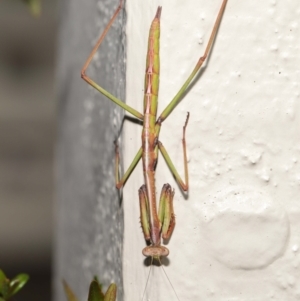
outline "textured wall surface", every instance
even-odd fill
[[[88,286],[94,275],[97,275],[105,287],[113,281],[117,283],[119,300],[123,299],[121,280],[122,267],[121,262],[123,218],[118,195],[114,186],[114,140],[118,135],[121,121],[122,111],[112,104],[84,82],[80,77],[80,71],[98,37],[109,20],[116,6],[116,1],[92,1],[88,2],[67,0],[61,3],[60,34],[58,58],[57,83],[59,100],[58,111],[58,143],[56,155],[56,169],[57,199],[55,211],[57,216],[56,225],[56,241],[54,261],[54,282],[55,300],[65,300],[62,288],[61,280],[65,279],[73,289],[81,301],[87,298]],[[120,17],[114,25],[87,72],[92,79],[99,83],[113,94],[124,99],[124,48],[123,33],[124,11],[121,11]]]
[[[299,166],[300,152],[299,132],[300,126],[300,30],[299,26],[300,5],[298,0],[280,1],[247,1],[229,0],[213,50],[204,68],[181,102],[163,125],[160,138],[183,176],[183,169],[181,141],[182,129],[187,110],[191,112],[187,133],[187,142],[189,162],[190,188],[187,199],[181,192],[161,156],[157,170],[157,195],[164,183],[169,182],[176,190],[174,204],[177,221],[175,229],[168,245],[171,254],[165,262],[165,270],[181,300],[298,300],[300,291],[299,274],[300,252],[299,216],[300,212],[300,170]],[[162,5],[161,28],[161,83],[159,97],[159,113],[165,107],[178,90],[191,71],[204,50],[222,1],[171,1],[167,0],[146,1],[132,0],[127,2],[127,61],[126,102],[142,112],[143,87],[148,30],[158,5]],[[142,169],[140,164],[124,188],[125,237],[124,242],[124,278],[125,300],[141,300],[150,268],[144,265],[144,259],[141,251],[145,244],[140,228],[137,190],[143,182]],[[160,267],[153,267],[146,292],[148,300],[176,300],[176,295]],[[127,122],[124,140],[126,152],[126,168],[140,145],[139,135],[141,127]]]
[[[164,183],[169,182],[176,190],[174,204],[177,222],[174,232],[168,244],[170,256],[163,261],[169,281],[160,267],[152,267],[146,293],[148,300],[176,300],[172,285],[181,300],[298,300],[300,291],[299,278],[299,187],[300,171],[299,167],[300,87],[299,27],[300,7],[298,1],[246,1],[229,0],[213,50],[205,66],[184,98],[164,124],[160,136],[178,170],[183,174],[181,136],[187,110],[191,113],[187,132],[190,184],[188,197],[181,193],[163,159],[159,160],[157,171],[157,195]],[[113,187],[113,140],[117,135],[121,118],[115,105],[105,101],[79,78],[79,71],[95,40],[116,3],[110,4],[96,1],[88,4],[77,1],[64,1],[63,12],[58,74],[60,97],[59,119],[60,125],[57,167],[58,197],[57,245],[55,263],[56,300],[62,300],[61,277],[65,278],[75,290],[81,299],[85,298],[87,285],[94,273],[107,283],[115,281],[120,285],[120,244],[122,223],[117,195]],[[126,102],[142,112],[143,88],[148,29],[159,4],[163,6],[161,21],[161,85],[159,97],[159,113],[164,108],[179,89],[204,51],[221,2],[200,0],[182,1],[147,1],[129,0],[126,7],[127,30]],[[138,189],[143,183],[142,168],[140,164],[124,187],[123,200],[125,216],[123,266],[124,300],[141,300],[150,269],[140,252],[145,245],[139,224]],[[122,84],[116,75],[123,69],[122,56],[115,43],[120,40],[121,26],[116,24],[107,42],[116,53],[103,47],[89,71],[90,75],[110,91],[123,99]],[[140,145],[140,126],[127,120],[124,124],[125,168],[127,168]]]

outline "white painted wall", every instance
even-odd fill
[[[177,221],[176,227],[169,243],[170,254],[165,269],[181,300],[298,300],[300,293],[299,273],[300,253],[299,213],[300,205],[300,144],[299,140],[300,116],[300,31],[299,27],[300,5],[298,0],[278,1],[247,1],[229,0],[213,50],[207,63],[194,85],[163,125],[160,138],[183,176],[183,166],[181,141],[183,124],[188,110],[191,114],[187,135],[190,183],[189,197],[185,200],[161,156],[157,170],[157,195],[164,183],[169,182],[176,190],[174,205]],[[188,1],[176,0],[147,1],[127,0],[127,61],[126,102],[142,112],[144,73],[148,31],[158,5],[162,5],[161,30],[161,73],[159,101],[159,113],[166,106],[185,80],[204,50],[222,0],[207,1],[201,0]],[[138,189],[143,183],[142,169],[140,164],[128,181],[124,189],[125,231],[123,265],[125,300],[141,300],[149,269],[144,266],[144,258],[141,252],[145,244],[139,222]],[[152,300],[177,300],[160,267],[153,268],[147,290],[147,299]],[[139,135],[142,128],[127,121],[124,137],[125,149],[125,169],[129,164],[140,145]]]

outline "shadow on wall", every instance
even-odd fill
[[[29,273],[31,277],[30,281],[19,294],[17,300],[51,300],[51,259],[53,180],[53,157],[55,126],[54,61],[54,54],[56,46],[56,1],[50,0],[44,0],[42,4],[42,16],[38,19],[34,19],[21,1],[4,0],[0,2],[0,143],[0,261],[0,268],[4,270],[8,277],[12,277],[21,272]]]

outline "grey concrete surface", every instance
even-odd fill
[[[122,264],[121,260],[123,216],[120,197],[115,189],[114,172],[114,146],[113,141],[118,137],[122,119],[122,111],[95,90],[87,85],[80,77],[80,71],[94,44],[110,18],[119,1],[94,1],[86,2],[75,0],[65,0],[60,3],[60,31],[58,52],[56,84],[58,91],[58,136],[55,167],[57,192],[55,213],[56,217],[55,225],[54,270],[54,301],[65,299],[61,285],[61,280],[65,279],[74,290],[80,300],[86,299],[88,286],[93,276],[97,275],[106,288],[109,283],[116,282],[118,286],[118,300],[122,300]],[[124,100],[125,90],[124,38],[123,25],[125,21],[124,9],[113,26],[95,58],[87,72],[92,79],[116,96]]]

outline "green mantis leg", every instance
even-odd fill
[[[127,170],[121,179],[120,181],[119,176],[119,163],[120,159],[119,148],[117,143],[115,140],[115,157],[116,155],[115,164],[115,174],[116,184],[116,188],[119,189],[123,186],[129,177],[131,173],[132,172],[139,161],[141,159],[143,150],[142,147],[139,150],[135,156],[132,162]]]
[[[226,6],[227,0],[223,0],[222,4],[220,9],[216,20],[208,43],[205,50],[204,54],[199,59],[191,74],[177,93],[171,101],[163,111],[157,120],[157,126],[156,131],[159,132],[159,129],[162,122],[169,116],[172,111],[176,106],[181,99],[184,93],[188,87],[191,82],[197,74],[208,55],[212,46],[218,29],[221,21],[222,16]]]
[[[158,138],[162,122],[169,116],[172,111],[176,106],[181,99],[184,93],[190,84],[197,74],[207,57],[213,44],[215,37],[221,21],[222,16],[226,6],[227,0],[223,0],[222,4],[220,9],[204,53],[199,59],[191,74],[177,93],[158,118],[156,124],[155,131]],[[179,175],[166,150],[161,142],[158,143],[158,146],[168,165],[180,186],[186,192],[188,188],[188,171],[186,150],[185,131],[189,117],[189,113],[188,115],[183,129],[183,137],[182,141],[183,145],[184,159],[185,184]]]
[[[134,116],[143,121],[144,116],[142,114],[131,107],[124,103],[119,99],[114,96],[107,91],[96,83],[90,78],[86,75],[86,71],[93,57],[97,51],[102,42],[110,28],[121,9],[123,0],[120,0],[119,4],[117,8],[109,22],[104,31],[98,40],[83,67],[81,71],[81,77],[89,84],[93,87],[112,101]],[[115,143],[116,155],[115,174],[116,186],[119,190],[124,184],[140,159],[142,155],[142,148],[138,151],[131,164],[126,172],[120,181],[119,176],[119,152],[117,143]]]
[[[183,129],[183,134],[182,143],[183,147],[184,163],[184,170],[185,182],[183,181],[174,165],[162,143],[159,140],[158,145],[159,149],[161,152],[166,162],[174,176],[181,188],[185,191],[189,190],[188,189],[189,184],[188,173],[187,153],[186,150],[186,141],[185,137],[186,129],[188,123],[189,117],[189,113],[187,113],[187,115],[185,123]]]
[[[121,9],[123,0],[120,0],[120,2],[115,12],[109,22],[104,31],[100,37],[97,42],[85,63],[81,71],[81,76],[87,83],[93,87],[112,101],[134,116],[141,120],[143,120],[144,116],[139,112],[130,106],[124,103],[119,99],[114,96],[107,91],[96,83],[90,78],[86,75],[86,70],[99,47],[106,35],[114,21]]]

